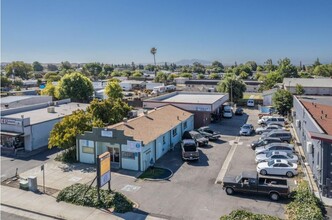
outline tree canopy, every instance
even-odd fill
[[[51,97],[55,98],[55,92],[56,88],[51,81],[48,81],[44,89],[41,90],[41,95],[53,96]]]
[[[302,95],[306,92],[305,91],[302,85],[298,84],[296,84],[295,91],[296,94],[298,95]]]
[[[31,70],[32,72],[32,66],[29,64],[25,63],[22,61],[15,61],[9,64],[5,67],[6,76],[9,77],[12,75],[15,77],[19,77],[23,79],[28,79],[28,74]]]
[[[283,115],[284,116],[288,114],[293,106],[293,97],[291,93],[287,90],[284,90],[280,89],[274,94],[272,98],[273,100],[274,106],[279,114]]]
[[[234,101],[232,102],[236,102],[240,99],[243,98],[243,94],[246,90],[246,87],[242,80],[238,79],[233,75],[229,76],[229,75],[224,78],[225,79],[220,81],[217,87],[217,91],[219,92],[228,93],[231,101],[232,100]],[[231,97],[232,94],[232,99]]]
[[[43,71],[44,67],[37,61],[35,61],[34,63],[33,61],[32,67],[34,71]]]
[[[78,72],[73,72],[62,77],[57,86],[55,94],[57,99],[71,98],[72,101],[81,102],[87,102],[93,94],[93,86],[91,80],[85,76]]]
[[[109,99],[113,100],[117,99],[121,99],[123,98],[123,94],[122,92],[123,90],[120,85],[118,81],[116,80],[109,80],[105,88],[105,92]]]

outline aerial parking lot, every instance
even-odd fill
[[[283,198],[277,202],[272,201],[266,196],[249,195],[243,194],[227,195],[218,181],[218,178],[223,179],[223,177],[236,176],[245,171],[256,171],[255,152],[250,146],[251,142],[258,139],[259,135],[252,134],[251,136],[239,136],[240,127],[246,123],[252,124],[256,130],[257,126],[258,110],[244,108],[244,115],[236,116],[229,118],[223,118],[216,123],[210,125],[211,128],[221,133],[221,137],[215,141],[209,141],[209,145],[199,148],[200,156],[199,161],[182,161],[181,156],[181,151],[179,146],[159,160],[156,165],[168,168],[174,172],[173,176],[167,181],[162,181],[154,182],[138,180],[132,184],[139,190],[127,191],[122,192],[139,204],[139,210],[150,213],[152,216],[176,219],[219,219],[221,215],[229,214],[232,210],[243,209],[258,213],[273,215],[284,219],[284,211],[287,200]],[[287,178],[287,181],[294,185],[294,178]],[[123,183],[118,186],[122,188]]]

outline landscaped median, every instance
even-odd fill
[[[88,185],[86,185],[77,183],[77,184],[72,185],[61,190],[57,197],[57,202],[62,201],[73,204],[77,205],[93,207],[97,208],[114,209],[114,212],[123,213],[128,212],[133,210],[133,205],[134,203],[130,201],[127,197],[122,194],[118,192],[111,191],[100,189],[100,201],[98,201],[98,195],[96,187],[91,187],[90,190]]]
[[[138,177],[139,179],[152,180],[165,180],[170,178],[173,174],[171,170],[165,168],[157,167],[150,167],[145,171]]]

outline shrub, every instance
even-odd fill
[[[306,181],[301,181],[298,186],[298,188],[294,192],[292,196],[293,201],[287,205],[286,214],[288,215],[289,219],[296,220],[312,220],[310,219],[320,220],[324,219],[323,213],[324,207],[317,197],[310,191],[308,184]]]
[[[66,163],[73,163],[77,162],[76,159],[76,148],[69,148],[71,149],[67,149],[57,155],[55,158],[56,161],[60,161]]]
[[[104,208],[106,209],[114,207],[114,211],[120,213],[124,213],[133,210],[133,203],[121,193],[100,189],[100,202],[98,199],[97,187],[91,187],[89,190],[89,186],[82,184],[78,183],[65,188],[58,194],[57,199],[58,202],[61,201],[78,205],[99,208]]]
[[[277,217],[272,216],[268,215],[260,214],[255,214],[251,212],[244,210],[234,210],[228,215],[223,216],[219,219],[222,220],[281,220]]]

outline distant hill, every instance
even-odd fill
[[[175,62],[176,65],[191,65],[195,62],[197,62],[203,65],[211,65],[212,63],[211,61],[196,59],[185,59]]]

